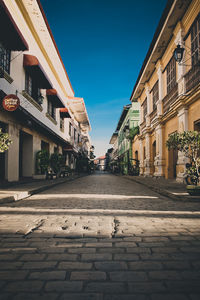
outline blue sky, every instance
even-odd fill
[[[68,74],[76,97],[83,97],[85,101],[86,106],[92,129],[90,133],[96,156],[104,155],[106,151],[110,146],[109,141],[115,129],[124,105],[129,104],[132,91],[160,18],[163,10],[166,4],[167,0],[142,0],[140,1],[130,0],[41,0],[41,2]]]

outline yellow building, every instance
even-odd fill
[[[200,0],[188,0],[184,1],[174,0],[169,0],[164,10],[146,56],[138,77],[131,96],[131,101],[138,101],[140,104],[140,134],[133,140],[133,158],[135,153],[139,153],[140,167],[140,175],[149,176],[163,176],[166,178],[175,178],[181,182],[184,176],[186,159],[181,153],[174,150],[167,151],[166,143],[167,139],[172,133],[190,130],[196,130],[200,131]],[[175,52],[178,48],[184,49],[182,60],[178,62]]]

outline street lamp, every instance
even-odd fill
[[[173,54],[176,61],[180,64],[183,58],[183,54],[185,49],[178,44],[176,48],[175,49]]]

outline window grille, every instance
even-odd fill
[[[3,46],[1,42],[0,43],[0,65],[4,71],[6,71],[9,75],[10,73],[10,63],[11,55],[11,51],[7,49]]]
[[[176,83],[176,62],[173,56],[172,58],[168,64],[166,68],[167,76],[167,93],[168,93],[172,90]]]

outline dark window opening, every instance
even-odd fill
[[[152,90],[153,104],[153,111],[157,109],[157,108],[156,104],[159,99],[159,95],[158,80],[155,85],[154,85]]]
[[[166,68],[167,76],[167,93],[168,93],[172,90],[176,83],[176,61],[175,61],[174,57],[173,57],[168,64]]]
[[[41,96],[40,89],[38,87],[36,80],[34,80],[34,79],[27,71],[25,74],[25,91],[36,101],[38,101],[40,96]]]
[[[48,104],[47,109],[48,114],[55,120],[56,120],[56,109],[52,101],[50,100],[48,100]]]
[[[191,50],[192,66],[196,65],[199,62],[200,58],[200,14],[192,26],[191,31]]]
[[[1,42],[0,43],[0,65],[4,71],[6,71],[9,75],[10,73],[10,65],[11,55],[11,51],[5,48]]]

